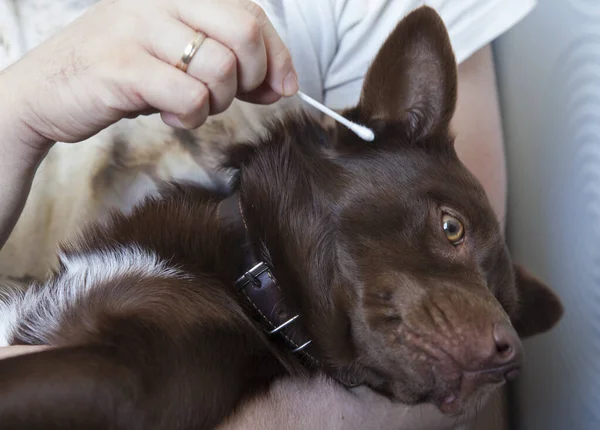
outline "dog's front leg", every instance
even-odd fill
[[[189,347],[167,342],[156,344],[165,350],[162,354],[140,341],[119,343],[112,345],[85,345],[52,348],[0,360],[0,430],[172,430],[211,430],[233,411],[249,381],[242,380],[248,370],[237,365],[237,356],[215,353],[215,347],[227,349],[227,338],[219,343],[213,338],[198,337],[196,344]],[[230,335],[232,342],[238,344],[244,340]],[[252,376],[254,385],[263,383]],[[244,361],[252,360],[251,356],[244,356]],[[262,362],[266,361],[265,357],[258,357]],[[254,361],[253,366],[258,369],[258,363]]]
[[[135,371],[114,359],[110,348],[99,346],[84,346],[56,349],[50,349],[0,360],[0,427],[4,430],[57,430],[66,428],[91,430],[110,429],[115,430],[142,429],[144,424],[139,409],[134,400],[143,395],[143,388]]]

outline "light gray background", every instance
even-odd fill
[[[554,287],[564,301],[567,313],[560,325],[551,333],[526,343],[527,362],[513,398],[518,414],[510,429],[537,430],[600,430],[600,0],[540,0],[535,11],[495,44],[495,49],[508,155],[509,181],[508,241],[514,257]]]

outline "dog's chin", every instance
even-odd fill
[[[431,396],[428,402],[434,405],[446,416],[460,420],[462,419],[467,420],[471,417],[476,415],[479,410],[485,403],[489,397],[489,393],[476,395],[469,398],[463,398],[455,394],[445,393],[439,395]]]
[[[403,384],[396,385],[393,389],[392,400],[396,402],[411,406],[430,404],[434,406],[444,415],[451,418],[459,424],[467,421],[471,418],[477,415],[478,411],[483,407],[491,395],[497,387],[482,387],[474,393],[466,396],[462,394],[460,388],[457,392],[455,385],[443,383],[441,378],[436,378],[437,382],[435,386],[430,388],[420,387],[409,387]]]

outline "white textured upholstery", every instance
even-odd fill
[[[565,302],[566,314],[560,325],[549,334],[526,343],[527,364],[518,384],[512,410],[518,410],[515,425],[510,429],[539,430],[600,430],[600,0],[545,0],[539,2],[536,10],[496,44],[496,55],[508,153],[509,191],[508,239],[514,256],[555,288]]]

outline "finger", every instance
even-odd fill
[[[193,58],[188,69],[188,74],[197,78],[206,84],[210,93],[210,113],[214,114],[222,112],[228,108],[232,102],[238,90],[237,68],[238,68],[236,57],[233,52],[218,42],[208,37],[201,46],[202,52],[197,53]]]
[[[256,89],[249,93],[240,94],[236,97],[243,101],[256,104],[271,104],[281,99],[281,96],[277,93],[273,91],[268,82],[265,81],[260,87]]]
[[[219,42],[207,37],[201,41],[187,69],[187,74],[203,82],[208,88],[210,95],[210,114],[216,114],[222,112],[230,106],[238,90],[237,79],[237,61],[233,52]],[[164,28],[164,37],[156,39],[145,37],[143,43],[151,54],[171,65],[175,66],[180,60],[186,47],[196,36],[196,32],[189,27],[176,20],[172,19]]]
[[[128,85],[132,88],[134,93],[139,95],[147,106],[162,112],[167,112],[177,117],[180,123],[176,125],[188,128],[195,128],[204,123],[209,111],[209,91],[203,83],[174,67],[147,54],[144,59],[140,60],[142,73],[137,67],[131,74]],[[128,89],[124,89],[129,93]]]
[[[185,0],[178,3],[178,8],[176,12],[176,18],[194,29],[203,32],[213,39],[224,45],[234,53],[237,59],[238,92],[249,92],[260,86],[265,79],[267,72],[267,62],[266,49],[260,24],[252,14],[245,10],[225,2],[207,2],[205,7],[199,7],[197,0]]]
[[[267,73],[266,80],[274,91],[278,94],[284,96],[292,96],[299,90],[297,76],[290,53],[272,24],[262,9],[254,2],[247,0],[236,0],[256,17],[261,26],[267,53]]]

